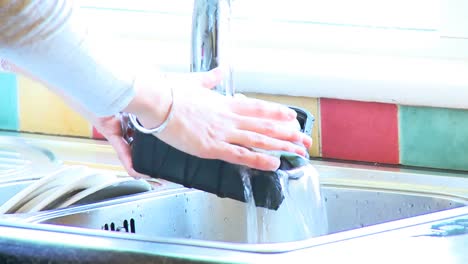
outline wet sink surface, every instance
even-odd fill
[[[176,188],[162,191],[155,191],[100,203],[46,212],[29,219],[30,222],[79,227],[101,230],[117,231],[136,234],[151,238],[160,237],[222,242],[248,243],[247,213],[246,204],[200,191],[181,188]],[[456,175],[445,175],[425,174],[418,171],[414,172],[398,171],[365,167],[344,166],[339,164],[320,163],[315,165],[321,176],[322,186],[321,190],[325,201],[328,224],[328,234],[342,233],[350,230],[354,231],[375,225],[464,206],[466,202],[466,189],[459,189],[467,180]],[[291,217],[287,210],[278,210],[258,219],[259,232],[264,233],[261,243],[274,243],[299,241],[309,238],[296,227],[296,219]],[[28,182],[22,182],[18,185],[12,184],[0,187],[9,191],[2,191],[0,202],[27,186]],[[274,221],[261,222],[270,216],[274,216]]]
[[[192,190],[175,190],[160,194],[146,194],[126,202],[115,204],[111,204],[75,212],[72,209],[62,215],[50,216],[38,222],[45,223],[135,233],[151,237],[162,237],[185,238],[213,241],[247,243],[246,208],[245,204],[229,199],[222,199],[204,192]],[[329,234],[416,216],[459,207],[465,204],[449,199],[420,195],[330,187],[324,187],[323,192],[326,202],[328,221]],[[290,236],[297,231],[294,225],[294,221],[288,213],[278,217],[273,224],[268,223],[269,240],[263,242],[272,243],[299,240],[298,237]],[[260,217],[258,223],[261,228],[264,217]]]
[[[246,204],[226,198],[221,198],[205,192],[183,188],[169,189],[149,192],[99,203],[46,212],[25,219],[30,222],[66,226],[80,227],[89,229],[114,231],[137,234],[149,238],[165,238],[188,239],[188,241],[232,242],[244,244],[248,242],[247,211]],[[451,174],[415,171],[408,171],[328,163],[315,164],[321,176],[322,186],[321,190],[326,206],[328,230],[324,237],[333,234],[342,234],[348,231],[355,232],[371,226],[438,212],[464,206],[467,202],[468,191],[459,186],[467,186],[467,179]],[[257,219],[262,243],[276,243],[302,241],[310,238],[298,229],[296,219],[280,207],[277,212],[272,211]],[[13,195],[15,191],[5,192],[3,196]]]
[[[246,205],[233,200],[220,198],[200,191],[178,188],[146,193],[99,203],[46,212],[27,218],[21,217],[22,221],[59,226],[81,227],[90,230],[105,230],[126,233],[135,233],[138,237],[152,240],[181,239],[187,244],[196,244],[204,241],[218,243],[215,247],[240,249],[237,245],[247,245]],[[327,209],[328,231],[326,235],[316,238],[320,239],[353,232],[353,236],[360,236],[361,231],[382,223],[391,223],[397,220],[412,218],[464,206],[468,199],[468,180],[463,174],[420,170],[410,170],[341,163],[312,161],[320,173],[323,194]],[[252,249],[256,251],[273,251],[307,247],[312,244],[320,244],[300,235],[288,214],[282,212],[278,219],[266,229],[269,235],[262,243],[278,243],[282,245],[272,250],[265,247]],[[30,179],[19,182],[0,183],[0,204],[32,182]],[[291,242],[305,243],[287,247],[282,242]],[[342,236],[335,239],[349,238],[351,236]],[[43,143],[52,149],[53,145]],[[68,153],[66,157],[76,157]],[[61,153],[58,148],[54,153]],[[263,224],[260,217],[259,226]]]

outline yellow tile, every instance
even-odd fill
[[[88,137],[92,137],[92,131],[90,123],[70,108],[56,95],[40,84],[22,76],[18,76],[19,109],[20,129],[21,131],[60,135]]]
[[[313,143],[312,147],[309,150],[309,154],[313,157],[320,157],[320,144],[319,135],[320,127],[318,107],[318,101],[316,98],[304,97],[282,96],[280,95],[260,94],[254,93],[247,93],[246,96],[260,99],[284,104],[294,106],[300,107],[308,110],[315,118],[314,126],[312,135]]]

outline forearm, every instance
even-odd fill
[[[64,93],[62,90],[55,88],[34,76],[26,70],[19,67],[11,63],[6,60],[0,58],[0,71],[10,72],[12,73],[19,74],[28,78],[35,81],[40,83],[59,96],[66,104],[89,121],[94,124],[97,122],[98,118],[96,115],[91,112],[87,111],[84,107],[74,100],[66,95]]]
[[[126,64],[118,61],[119,56],[108,52],[110,46],[104,46],[99,41],[95,41],[87,35],[86,26],[71,5],[71,1],[58,0],[42,1],[26,0],[22,1],[14,0],[0,0],[0,51],[1,55],[27,71],[32,75],[46,83],[51,87],[59,87],[62,94],[74,99],[88,111],[98,116],[109,116],[123,110],[135,98],[135,91],[133,87],[134,74],[129,67],[120,67]]]

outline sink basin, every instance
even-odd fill
[[[64,256],[73,258],[73,253],[95,260],[103,256],[119,256],[104,262],[125,263],[131,262],[125,254],[132,254],[133,260],[139,258],[151,258],[153,262],[163,262],[170,256],[178,260],[204,260],[211,262],[233,261],[246,262],[251,258],[259,259],[262,263],[299,258],[304,259],[318,258],[323,255],[321,249],[336,245],[338,252],[367,238],[366,249],[380,241],[375,247],[394,248],[400,245],[400,240],[432,234],[433,223],[453,217],[467,217],[468,179],[461,174],[422,170],[410,170],[313,161],[321,176],[322,190],[327,209],[328,231],[325,235],[307,238],[300,236],[294,219],[286,213],[281,213],[274,224],[269,226],[266,238],[259,243],[249,243],[248,228],[246,224],[246,204],[237,201],[220,198],[208,193],[174,186],[97,203],[31,214],[8,215],[0,219],[2,234],[2,253],[23,254],[30,251],[33,257],[48,251],[47,258],[64,262]],[[31,180],[0,182],[0,203],[4,201],[35,181]],[[260,217],[258,225],[262,228],[264,218]],[[393,238],[394,244],[381,244]],[[464,251],[453,251],[449,254],[459,254]],[[380,235],[381,239],[376,241],[372,238]],[[10,248],[20,243],[21,247]]]
[[[245,204],[233,200],[219,198],[210,194],[165,183],[153,191],[80,206],[29,214],[16,214],[0,216],[1,244],[0,256],[9,255],[17,261],[20,255],[31,257],[44,256],[57,262],[76,262],[76,257],[91,260],[86,263],[98,263],[98,259],[107,258],[103,263],[164,262],[171,260],[178,263],[206,261],[212,263],[239,261],[243,263],[256,259],[263,263],[304,259],[329,260],[336,257],[346,262],[350,256],[359,259],[368,255],[369,250],[385,249],[381,252],[407,259],[406,255],[393,253],[408,248],[406,252],[415,253],[411,245],[427,242],[427,234],[432,234],[434,224],[457,216],[464,220],[468,215],[468,179],[465,172],[453,172],[422,169],[411,169],[314,160],[310,161],[320,174],[321,190],[326,206],[328,230],[325,234],[311,237],[304,236],[297,227],[297,220],[286,212],[271,213],[276,221],[264,224],[265,217],[259,209],[258,231],[262,241],[252,243],[249,239]],[[61,160],[65,164],[80,164],[113,169],[118,162],[111,147],[105,143],[78,139],[66,139],[45,137],[33,135],[23,138],[40,149],[36,156],[52,165],[42,171],[31,168],[29,161],[34,159],[20,149],[12,150],[6,142],[2,158],[7,158],[7,166],[0,168],[0,205],[44,175]],[[455,247],[447,247],[448,238],[441,239],[436,236],[431,252],[441,252],[451,256],[464,254],[465,239]],[[421,254],[412,255],[416,261],[421,259]],[[358,244],[363,238],[368,244]],[[383,254],[377,254],[381,258],[388,258]],[[458,242],[462,236],[454,236]]]
[[[205,241],[217,243],[239,243],[245,246],[249,241],[246,211],[246,204],[200,191],[183,188],[177,188],[162,191],[150,192],[139,195],[88,205],[48,212],[30,217],[27,221],[37,223],[105,230],[137,234],[147,238],[171,238],[192,241]],[[326,205],[326,213],[328,221],[328,232],[319,238],[340,235],[353,232],[353,236],[359,236],[359,231],[379,224],[431,214],[464,206],[467,204],[468,191],[457,186],[466,186],[467,179],[451,174],[406,170],[315,162],[316,166],[321,175],[322,191]],[[269,212],[276,215],[275,221],[262,223],[264,216],[258,218],[258,231],[263,238],[261,243],[278,243],[310,240],[315,238],[304,237],[294,219],[287,211]]]
[[[52,224],[64,225],[141,234],[150,237],[163,237],[186,238],[215,241],[247,243],[246,207],[244,203],[229,199],[222,199],[203,191],[179,189],[165,192],[148,194],[126,201],[121,201],[86,209],[80,208],[59,212],[58,215],[37,222]],[[328,218],[328,234],[335,233],[440,211],[460,207],[465,204],[450,199],[412,194],[344,188],[324,187],[323,192],[325,198]],[[295,231],[294,225],[288,223],[294,223],[290,215],[283,215],[281,220],[274,226],[269,226],[270,231],[279,229],[287,239],[278,238],[274,241],[263,242],[284,242],[292,239],[287,235]]]

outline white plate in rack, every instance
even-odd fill
[[[98,202],[109,199],[148,191],[152,190],[152,186],[147,181],[143,180],[137,180],[129,177],[127,178],[122,178],[115,181],[110,181],[90,188],[82,191],[78,193],[71,197],[63,203],[58,206],[58,208],[63,208],[74,205],[87,204]]]
[[[54,172],[49,175],[43,177],[16,194],[2,205],[0,207],[0,214],[13,213],[20,208],[25,204],[33,199],[40,194],[45,192],[50,189],[57,186],[61,186],[71,182],[78,177],[86,172],[87,168],[80,166],[68,166],[60,169]]]
[[[32,211],[32,209],[35,205],[36,204],[43,200],[47,199],[47,198],[52,196],[54,193],[58,192],[60,187],[58,186],[57,186],[49,189],[44,192],[43,192],[21,206],[19,209],[15,210],[14,214],[15,213],[26,213]]]
[[[87,189],[95,186],[100,185],[104,182],[114,181],[116,178],[116,176],[109,174],[99,174],[90,170],[75,178],[71,181],[65,184],[57,186],[52,188],[53,192],[49,191],[42,193],[35,198],[28,202],[16,212],[19,213],[25,213],[38,212],[43,210],[47,210],[54,209],[62,202],[75,194]]]

